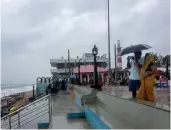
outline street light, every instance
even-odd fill
[[[92,54],[96,56],[98,54],[98,50],[95,44],[94,47],[92,50]]]
[[[98,79],[97,68],[97,64],[96,57],[98,53],[98,50],[95,44],[93,50],[92,48],[92,53],[94,57],[94,86],[93,87],[100,90],[101,88],[101,87],[98,83]]]
[[[79,86],[81,84],[80,81],[80,63],[81,57],[80,60],[78,56],[77,55],[77,59],[79,59],[78,69],[79,79],[79,84],[78,82]]]

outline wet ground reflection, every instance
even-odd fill
[[[162,105],[164,107],[170,108],[170,89],[166,88],[167,89],[155,89],[155,103],[156,103],[161,106]],[[118,97],[122,97],[131,98],[132,96],[131,92],[129,91],[128,86],[121,87],[119,86],[114,87],[112,86],[113,87],[109,86],[105,86],[104,88],[103,86],[103,91],[109,94],[114,95]]]

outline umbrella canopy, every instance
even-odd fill
[[[139,44],[137,45],[133,45],[125,48],[121,50],[120,54],[121,56],[124,55],[131,53],[137,52],[142,50],[146,50],[153,47],[150,46],[145,44]]]
[[[74,75],[71,76],[72,79],[76,79],[76,76]]]

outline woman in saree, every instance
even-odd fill
[[[145,56],[145,61],[143,65],[140,69],[140,78],[141,84],[137,94],[137,98],[143,100],[154,102],[155,98],[154,93],[155,75],[155,74],[157,70],[157,68],[155,64],[154,63],[154,57],[151,53],[147,53]]]

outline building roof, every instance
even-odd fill
[[[80,73],[90,73],[94,72],[94,65],[81,65],[80,68]],[[97,67],[97,71],[103,73],[109,71],[107,69],[103,68]],[[78,67],[77,67],[73,69],[73,73],[78,73]]]

